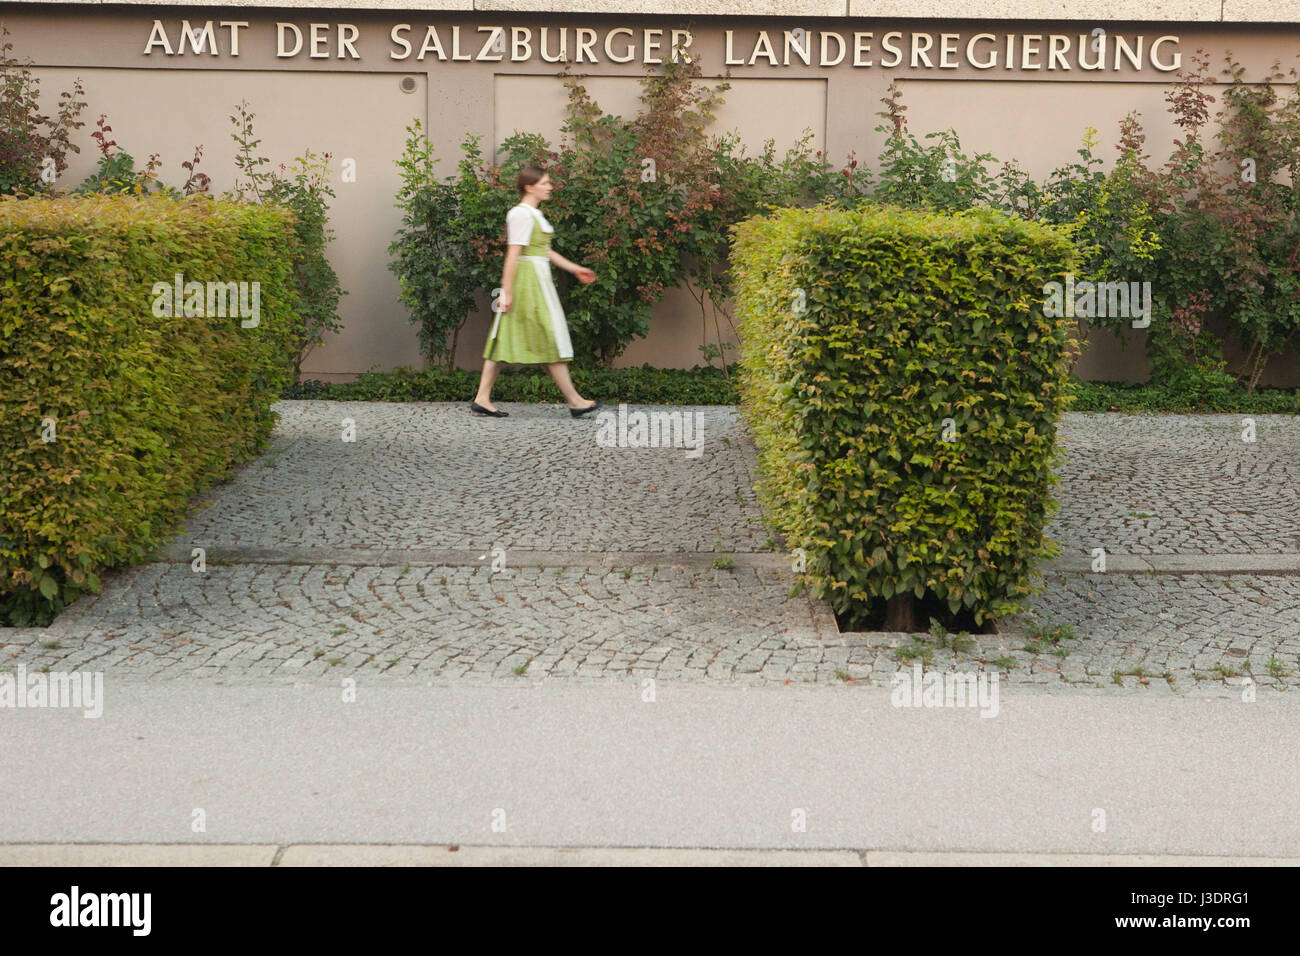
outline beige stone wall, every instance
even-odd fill
[[[19,54],[35,60],[48,110],[75,75],[83,78],[89,102],[68,182],[75,184],[94,168],[97,153],[89,135],[100,112],[107,113],[118,144],[142,162],[153,151],[163,154],[162,178],[177,183],[196,143],[206,147],[202,166],[220,191],[234,184],[231,108],[243,97],[252,103],[265,155],[287,162],[308,148],[355,162],[356,182],[335,181],[333,262],[348,293],[341,306],[345,328],[307,358],[308,376],[343,380],[367,369],[422,364],[416,331],[399,302],[386,251],[401,218],[393,203],[405,124],[416,116],[426,123],[446,174],[453,173],[464,134],[478,134],[490,151],[514,130],[529,130],[559,141],[565,98],[555,65],[537,60],[488,62],[394,59],[390,31],[396,23],[412,24],[407,35],[417,50],[426,25],[436,25],[444,41],[455,24],[466,33],[465,51],[477,51],[476,27],[508,26],[536,30],[593,28],[603,36],[618,26],[636,30],[637,58],[627,63],[598,62],[580,67],[597,102],[609,112],[630,115],[637,110],[644,30],[690,28],[707,76],[718,77],[724,68],[725,31],[732,30],[735,58],[749,59],[758,31],[770,31],[780,56],[783,31],[797,28],[838,33],[848,39],[848,62],[833,66],[755,62],[730,67],[732,87],[712,131],[735,130],[752,153],[771,137],[782,151],[807,129],[836,164],[851,150],[870,163],[882,143],[876,112],[889,81],[899,80],[914,131],[955,128],[967,149],[1018,161],[1039,176],[1072,159],[1085,126],[1099,129],[1103,156],[1112,154],[1118,119],[1135,107],[1147,122],[1149,152],[1162,158],[1174,138],[1162,99],[1173,74],[1152,67],[1149,44],[1158,36],[1178,36],[1161,53],[1232,49],[1258,76],[1275,58],[1290,66],[1300,48],[1300,27],[1214,23],[1207,6],[1186,0],[1150,6],[1141,23],[1079,21],[1082,10],[1125,11],[1124,3],[1056,5],[1009,1],[1000,10],[1050,9],[1057,20],[918,20],[883,16],[845,21],[857,4],[802,5],[797,17],[690,18],[656,8],[656,15],[558,15],[506,12],[445,13],[350,10],[216,10],[203,16],[248,22],[235,57],[227,33],[218,29],[219,53],[142,53],[156,17],[175,40],[184,11],[117,5],[71,8],[33,2],[0,4]],[[714,338],[689,292],[674,289],[655,311],[649,338],[630,347],[621,363],[688,366],[701,362],[700,343]],[[1113,34],[1145,38],[1143,70],[1120,58],[1097,73],[1065,68],[1045,55],[1050,36],[1076,43],[1098,26]],[[958,56],[951,69],[940,62],[941,35],[956,34],[956,48],[984,31],[998,38],[977,48],[1005,55],[1004,36],[1039,36],[1037,55],[1015,48],[1015,69],[980,69]],[[1080,370],[1103,379],[1145,374],[1141,346],[1121,352],[1099,337]],[[881,39],[893,30],[933,36],[933,46],[913,68],[907,40],[900,68],[883,68]],[[459,364],[477,368],[489,318],[485,298],[460,339]],[[307,45],[297,56],[276,56],[275,33],[279,21],[299,25]],[[872,32],[872,68],[852,66],[854,32]],[[356,58],[338,56],[341,23],[357,29]],[[1300,383],[1293,357],[1272,369],[1268,381]],[[327,23],[322,57],[309,57],[311,23]],[[402,92],[401,81],[414,79],[414,92]],[[908,17],[930,8],[918,0]],[[573,258],[560,235],[555,246]],[[893,8],[872,2],[872,14]],[[1179,23],[1151,23],[1167,15]],[[825,7],[827,19],[808,13]]]
[[[944,0],[400,0],[335,0],[327,4],[314,0],[230,0],[223,8],[327,8],[337,10],[508,12],[583,14],[653,14],[663,16],[741,16],[902,18],[1105,21],[1267,23],[1276,22],[1300,23],[1300,4],[1293,0],[961,0],[955,3]],[[131,6],[212,7],[208,0],[132,0]],[[13,5],[67,6],[60,0],[12,0]],[[82,0],[91,5],[120,6],[123,0]]]

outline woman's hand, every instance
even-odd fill
[[[497,301],[497,310],[502,313],[508,312],[512,303],[511,293],[507,290],[503,290]]]
[[[573,273],[578,280],[584,284],[589,284],[596,281],[597,277],[593,270],[580,266],[575,269]]]

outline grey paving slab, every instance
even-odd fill
[[[461,405],[286,402],[271,451],[198,499],[180,534],[149,563],[104,574],[104,593],[83,598],[48,628],[0,629],[0,673],[103,675],[102,717],[60,706],[0,711],[0,862],[138,860],[123,844],[160,844],[176,863],[221,858],[248,863],[431,862],[455,842],[468,862],[614,862],[637,847],[831,851],[845,865],[918,865],[917,852],[1030,854],[1003,858],[1028,865],[1103,864],[1139,852],[1175,865],[1207,855],[1286,862],[1300,839],[1292,741],[1300,690],[1300,524],[1297,419],[1257,416],[1255,443],[1240,442],[1241,416],[1066,416],[1056,533],[1066,553],[1024,615],[959,650],[913,635],[840,633],[826,605],[790,592],[794,579],[756,504],[754,451],[733,409],[699,408],[706,449],[603,447],[592,422],[573,422],[559,406],[509,406],[510,420],[471,419]],[[924,697],[919,686],[936,680],[986,695]],[[1107,550],[1108,573],[1089,573],[1092,547]],[[192,569],[191,547],[207,549],[206,569]],[[808,830],[791,829],[791,811],[807,811]],[[206,810],[206,832],[189,828],[195,808]],[[512,823],[498,835],[490,821],[500,808]],[[1059,626],[1060,641],[1031,640]],[[357,441],[341,440],[349,418]]]
[[[1300,867],[1300,858],[1163,855],[1146,854],[958,853],[858,850],[766,850],[641,847],[506,847],[475,845],[355,844],[314,844],[286,846],[191,846],[172,844],[0,844],[0,866],[112,866],[244,865],[261,866],[416,866],[445,867],[482,866],[710,866],[725,867],[742,866],[1007,867]]]
[[[272,865],[279,848],[273,845],[99,844],[52,843],[48,844],[0,844],[0,866],[31,867],[36,866],[101,867],[130,866],[250,866],[263,867]]]
[[[736,850],[600,847],[387,846],[365,845],[297,845],[286,848],[277,865],[290,866],[597,866],[863,866],[861,855],[854,851]]]
[[[359,679],[354,701],[331,679],[245,686],[190,679],[109,684],[102,717],[90,720],[67,708],[0,712],[0,843],[415,844],[510,847],[637,847],[1293,857],[1300,842],[1300,787],[1294,749],[1300,694],[1266,691],[1256,700],[1107,695],[1081,688],[1065,695],[1009,686],[991,719],[967,707],[898,707],[890,688],[661,683],[652,701],[635,680],[586,686],[572,682],[452,683]]]
[[[1300,574],[1300,553],[1288,554],[1205,554],[1139,555],[1106,553],[1104,570],[1101,566],[1094,568],[1096,557],[1092,555],[1062,555],[1049,562],[1046,568],[1052,572],[1089,574],[1094,573],[1127,574],[1142,573],[1177,574],[1233,574],[1256,575]]]
[[[936,853],[869,851],[864,855],[867,866],[997,866],[1137,867],[1300,867],[1300,857],[1240,857],[1213,855],[1199,856],[1163,856],[1147,854],[1023,854],[1001,853]]]

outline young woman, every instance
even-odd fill
[[[552,278],[551,263],[575,275],[584,285],[596,281],[596,274],[590,269],[575,264],[550,248],[553,228],[537,207],[551,195],[552,183],[544,170],[528,165],[519,172],[516,182],[522,201],[507,213],[507,252],[501,286],[503,290],[483,353],[484,363],[477,393],[469,408],[476,414],[505,418],[509,414],[496,408],[491,401],[491,389],[502,363],[544,364],[562,393],[573,417],[581,417],[602,406],[600,401],[587,402],[574,388],[566,364],[574,358],[566,321]]]

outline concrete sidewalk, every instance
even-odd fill
[[[1294,756],[1300,694],[1261,691],[1259,699],[1153,696],[1140,689],[1067,692],[1001,687],[991,708],[899,701],[888,687],[803,685],[748,687],[718,682],[657,684],[561,681],[445,684],[365,678],[306,681],[291,686],[231,685],[212,680],[105,683],[102,717],[91,719],[68,707],[0,711],[0,843],[296,845],[365,844],[601,848],[627,847],[1179,856],[1293,857],[1300,842],[1300,770]]]
[[[0,866],[67,866],[71,867],[160,866],[286,867],[291,866],[437,866],[587,866],[686,866],[986,867],[1300,867],[1300,857],[1251,857],[1088,854],[931,853],[862,850],[738,850],[637,847],[516,847],[453,845],[304,844],[300,845],[70,844],[0,844]]]

